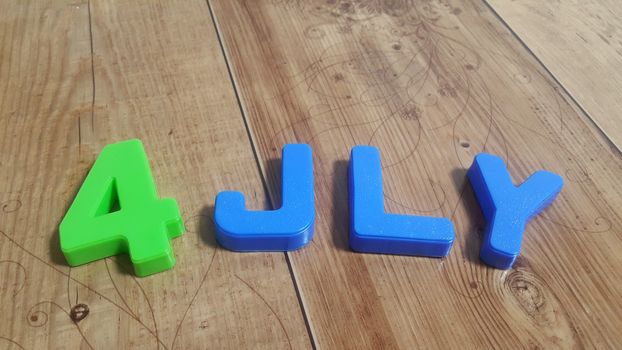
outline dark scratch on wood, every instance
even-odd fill
[[[91,110],[91,130],[94,134],[94,123],[95,105],[96,87],[94,65],[94,47],[93,38],[92,23],[91,8],[91,4],[90,0],[87,3],[88,14],[89,34],[90,42],[91,64],[92,89]]]

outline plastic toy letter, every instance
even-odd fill
[[[350,236],[350,246],[353,250],[363,252],[442,257],[447,255],[455,238],[454,230],[452,222],[446,218],[401,215],[385,213],[380,156],[378,149],[370,146],[357,146],[352,149],[349,167]]]
[[[556,197],[563,185],[563,180],[559,175],[546,171],[539,171],[533,174],[519,187],[514,186],[502,159],[496,156],[482,153],[476,156],[473,164],[467,174],[487,223],[487,227],[483,245],[480,252],[480,258],[487,264],[502,269],[507,269],[511,267],[519,254],[524,229],[527,221],[549,205]]]
[[[143,146],[140,140],[131,140],[123,142],[107,145],[102,151],[86,178],[75,199],[59,227],[61,248],[69,264],[74,266],[122,253],[129,253],[137,276],[145,276],[172,268],[176,263],[169,239],[182,235],[184,227],[176,201],[172,199],[158,199],[154,182]]]
[[[287,144],[282,150],[282,205],[280,209],[269,211],[249,211],[245,209],[245,200],[242,193],[229,191],[219,193],[216,198],[215,209],[216,237],[219,243],[225,248],[236,251],[288,251],[297,249],[307,244],[313,237],[315,216],[312,153],[311,148],[305,144]]]

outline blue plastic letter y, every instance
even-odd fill
[[[483,245],[480,252],[480,258],[487,264],[500,269],[507,269],[511,267],[519,254],[524,229],[527,222],[552,202],[560,191],[563,185],[563,180],[559,175],[543,170],[535,172],[519,187],[515,187],[502,159],[498,156],[482,153],[476,156],[473,164],[468,172],[468,177],[479,203],[487,224]]]

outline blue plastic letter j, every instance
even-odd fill
[[[483,245],[480,252],[480,258],[487,264],[500,269],[507,269],[511,267],[519,254],[524,229],[527,222],[550,204],[556,197],[563,185],[562,177],[554,173],[542,170],[533,174],[519,187],[515,187],[501,157],[482,153],[476,156],[473,164],[468,172],[468,177],[479,203],[487,224]]]
[[[215,210],[216,238],[223,247],[236,251],[288,251],[297,249],[307,244],[313,237],[315,213],[314,200],[314,188],[312,154],[311,148],[305,144],[288,144],[282,150],[282,206],[278,210],[266,211],[249,211],[245,209],[245,201],[242,193],[228,191],[219,193],[216,198]]]
[[[353,250],[362,252],[441,257],[446,256],[451,248],[455,236],[452,222],[446,218],[440,218],[391,214],[385,213],[380,156],[378,149],[371,146],[357,146],[352,149],[349,167],[350,242],[350,246]]]

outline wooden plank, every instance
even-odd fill
[[[577,0],[556,2],[545,2],[534,0],[523,1],[487,0],[490,5],[537,57],[618,148],[622,149],[622,125],[620,121],[620,112],[622,108],[619,91],[622,87],[622,73],[619,68],[622,64],[622,7],[618,1],[612,0],[599,1],[593,0],[581,1]]]
[[[206,348],[305,348],[311,345],[284,254],[235,254],[216,247],[211,219],[214,196],[225,187],[244,191],[252,207],[266,206],[262,183],[206,3],[202,1],[151,2],[143,1],[51,2],[2,2],[0,26],[0,123],[0,292],[0,347],[22,348]],[[173,270],[145,278],[134,278],[128,257],[111,258],[75,268],[68,268],[59,249],[57,226],[101,148],[106,144],[130,138],[143,139],[160,195],[178,199],[188,232],[172,242],[178,262]],[[76,304],[85,304],[90,311],[84,319],[74,322],[70,316],[80,311]]]
[[[289,255],[313,335],[319,348],[531,348],[620,346],[622,291],[621,220],[622,196],[622,159],[590,121],[572,105],[551,78],[481,1],[410,2],[273,0],[260,2],[215,0],[210,1],[256,148],[260,156],[273,202],[279,203],[279,152],[284,143],[307,142],[314,148],[317,205],[316,234],[312,244]],[[387,211],[452,217],[458,237],[447,259],[435,259],[353,253],[348,249],[347,164],[350,148],[357,144],[373,144],[381,149]],[[502,271],[484,266],[478,259],[484,222],[464,174],[475,154],[484,151],[502,155],[517,183],[538,169],[548,169],[564,176],[566,185],[555,203],[527,226],[520,259],[512,270]]]

